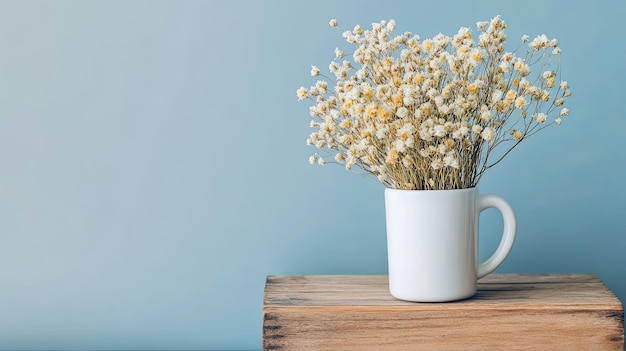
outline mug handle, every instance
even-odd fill
[[[516,218],[512,207],[502,198],[496,195],[490,194],[485,195],[480,195],[478,201],[478,213],[479,213],[488,208],[495,208],[501,212],[504,225],[503,234],[498,247],[491,257],[478,265],[477,278],[479,279],[487,275],[497,268],[504,260],[508,255],[513,245],[516,234]]]

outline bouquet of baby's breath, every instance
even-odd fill
[[[375,177],[387,187],[411,190],[457,189],[475,187],[486,170],[498,163],[522,141],[549,125],[561,123],[561,116],[567,116],[569,111],[563,107],[566,98],[571,95],[567,82],[560,78],[560,51],[557,41],[541,35],[530,41],[526,34],[520,41],[529,45],[522,58],[504,49],[506,23],[496,16],[491,21],[476,23],[479,34],[477,43],[469,28],[461,28],[453,38],[440,34],[431,39],[421,40],[419,36],[408,32],[393,37],[395,22],[391,20],[373,24],[371,30],[364,30],[358,25],[351,31],[344,32],[342,37],[355,46],[352,63],[339,48],[335,49],[335,58],[328,67],[334,78],[323,75],[316,66],[312,66],[311,75],[325,77],[308,89],[301,87],[297,92],[299,99],[310,99],[315,103],[310,108],[312,132],[306,143],[328,151],[336,163],[345,164],[346,170],[356,166]],[[322,165],[328,161],[316,152],[308,161]],[[330,25],[337,28],[337,22],[331,19]],[[539,66],[538,71],[531,71],[531,66]]]

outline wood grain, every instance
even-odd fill
[[[397,300],[389,295],[387,275],[322,275],[300,276],[269,276],[266,283],[263,313],[263,350],[533,350],[624,350],[624,316],[622,304],[595,275],[542,275],[492,274],[479,281],[477,294],[470,299],[447,303],[414,303]]]

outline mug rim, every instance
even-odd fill
[[[423,190],[417,190],[397,189],[393,188],[385,187],[385,191],[402,192],[414,192],[412,193],[421,192],[467,192],[474,191],[478,190],[478,187],[465,188],[459,189],[443,189],[427,190],[421,189]]]

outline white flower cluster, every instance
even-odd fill
[[[303,87],[297,90],[298,99],[311,99],[315,103],[310,107],[311,127],[315,129],[306,142],[320,149],[329,149],[334,155],[334,162],[345,164],[346,170],[356,166],[375,176],[388,187],[400,189],[449,189],[474,187],[485,171],[496,164],[524,139],[551,124],[561,124],[561,117],[570,113],[563,105],[571,93],[567,82],[560,79],[560,51],[557,40],[541,35],[532,40],[526,35],[522,37],[522,43],[529,43],[524,59],[504,50],[506,23],[496,16],[490,22],[477,22],[478,35],[477,42],[469,28],[460,28],[457,34],[451,37],[440,34],[431,39],[421,40],[419,36],[408,32],[393,36],[396,24],[393,20],[374,23],[369,31],[358,26],[342,34],[347,42],[355,46],[351,61],[345,59],[346,55],[340,48],[335,49],[335,58],[329,65],[330,76],[324,76],[318,67],[312,66],[310,75],[322,78],[308,89]],[[322,165],[327,163],[317,152],[308,161]],[[532,64],[540,65],[539,74],[532,75]],[[502,151],[497,155],[491,153],[499,146]],[[337,20],[330,20],[330,26],[337,27]]]

